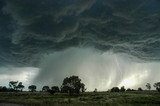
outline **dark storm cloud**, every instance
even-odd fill
[[[11,63],[15,60],[12,60],[10,59],[14,57],[10,54],[11,50],[11,49],[14,45],[12,43],[11,38],[10,40],[12,33],[13,33],[16,26],[15,25],[16,23],[12,20],[12,16],[9,14],[7,14],[3,12],[3,8],[6,4],[5,2],[1,0],[0,3],[0,52],[1,50],[0,55],[0,64],[4,65],[10,63]]]
[[[43,54],[61,50],[65,49],[69,47],[93,47],[103,51],[112,50],[116,53],[118,52],[125,53],[132,55],[144,60],[160,60],[160,54],[159,56],[160,48],[160,7],[159,9],[160,1],[158,0],[93,0],[0,0],[0,52],[0,64],[6,64],[27,65],[36,65],[40,58]]]

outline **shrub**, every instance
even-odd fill
[[[119,92],[121,90],[117,87],[113,87],[111,90],[111,92]]]
[[[5,86],[0,86],[0,92],[7,92],[8,90],[9,89]]]
[[[58,86],[55,86],[51,87],[51,89],[52,90],[56,93],[60,92],[59,87]]]
[[[97,88],[94,88],[96,89],[92,92],[96,93],[97,92]]]
[[[146,87],[149,91],[151,89],[151,85],[152,84],[148,83],[147,82]]]
[[[125,92],[126,90],[124,86],[122,86],[120,90],[121,92]]]
[[[143,91],[143,89],[139,87],[138,90],[139,91]]]
[[[158,82],[153,85],[159,93],[160,91],[160,82]]]
[[[28,87],[29,91],[34,92],[35,92],[37,87],[35,86],[37,85],[32,85]]]
[[[132,91],[129,87],[126,91]]]
[[[50,87],[49,89],[49,86],[43,86],[42,91],[46,92],[49,91]]]

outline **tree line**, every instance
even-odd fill
[[[132,91],[143,91],[143,90],[140,86],[137,90],[133,89],[130,88],[126,89],[125,90],[125,86],[120,87],[122,88],[116,87],[114,87],[108,90],[110,92],[119,92]],[[154,83],[153,88],[154,86],[159,93],[160,91],[160,82],[156,82],[158,83]],[[151,90],[151,85],[152,84],[148,83],[145,85],[147,90]],[[94,92],[97,92],[97,89],[95,88]]]
[[[50,87],[46,85],[42,87],[42,91],[44,92],[48,92],[52,94],[57,93],[68,93],[70,95],[75,95],[73,94],[79,95],[80,93],[85,92],[86,88],[85,90],[85,84],[81,82],[81,79],[77,76],[72,76],[64,78],[63,82],[60,88],[57,86],[52,86],[50,89]],[[22,92],[25,87],[22,82],[15,81],[11,81],[10,80],[9,85],[8,89],[6,86],[0,86],[0,92]],[[31,92],[36,92],[37,86],[35,85],[30,85],[29,87],[28,85],[28,90]]]
[[[68,93],[70,95],[79,95],[79,94],[84,92],[86,91],[85,84],[81,82],[81,79],[77,76],[72,76],[64,78],[63,82],[60,88],[57,86],[52,86],[50,89],[50,87],[46,85],[42,87],[42,91],[45,92],[49,92],[50,94],[59,93]],[[9,88],[8,88],[5,86],[0,86],[0,92],[22,92],[25,87],[22,82],[14,81],[10,81],[9,84]],[[108,91],[111,92],[119,92],[132,91],[136,91],[136,90],[128,88],[129,89],[125,89],[125,88],[123,85],[121,88],[117,87],[114,87]],[[28,90],[31,92],[36,92],[37,86],[35,85],[30,85],[29,87],[28,85]],[[159,93],[160,91],[160,82],[156,82],[158,83],[154,83],[153,88],[154,86]],[[149,90],[151,90],[151,85],[152,84],[148,83],[147,82],[146,87]],[[143,89],[139,87],[137,90],[139,91],[143,91]],[[97,89],[96,89],[92,92],[97,92]]]

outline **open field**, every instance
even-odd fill
[[[156,106],[160,105],[160,93],[159,93],[155,91],[132,91],[130,92],[111,93],[107,92],[100,92],[94,93],[90,92],[84,93],[79,96],[68,96],[68,94],[56,94],[52,95],[47,93],[41,92],[37,92],[33,93],[29,92],[8,93],[0,93],[0,102],[3,103],[8,103],[21,104],[31,106],[107,106],[111,105],[125,106],[123,105],[130,106],[138,106],[142,105],[149,106]]]

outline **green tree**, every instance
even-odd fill
[[[6,86],[0,86],[0,92],[7,92],[8,90]]]
[[[16,90],[17,89],[21,91],[23,91],[23,90],[25,86],[21,83],[23,82],[18,82],[20,83],[16,86]]]
[[[59,87],[58,86],[55,86],[51,87],[51,89],[52,90],[56,93],[60,92]]]
[[[29,91],[34,92],[35,92],[37,87],[35,86],[37,85],[32,85],[28,87]]]
[[[17,87],[18,81],[10,81],[9,84],[10,89],[17,90]]]
[[[132,91],[129,87],[126,91]]]
[[[93,92],[96,93],[97,93],[97,88],[95,88]]]
[[[120,90],[121,92],[125,92],[126,90],[124,86],[122,86]]]
[[[140,87],[139,86],[138,91],[142,91],[144,90]]]
[[[111,92],[119,92],[121,90],[117,87],[113,87],[111,90]]]
[[[81,85],[81,91],[82,93],[86,91],[85,84],[83,82]]]
[[[42,91],[46,92],[49,91],[50,87],[49,89],[49,86],[43,86]]]
[[[84,88],[85,90],[85,86],[81,81],[81,79],[77,76],[73,76],[69,77],[66,77],[63,81],[61,88],[61,92],[68,93],[70,94],[68,95],[76,94],[80,94],[80,92],[85,91]]]
[[[151,89],[151,85],[152,84],[148,83],[147,82],[146,87],[149,91]]]
[[[159,93],[160,91],[160,82],[158,82],[153,85]]]

